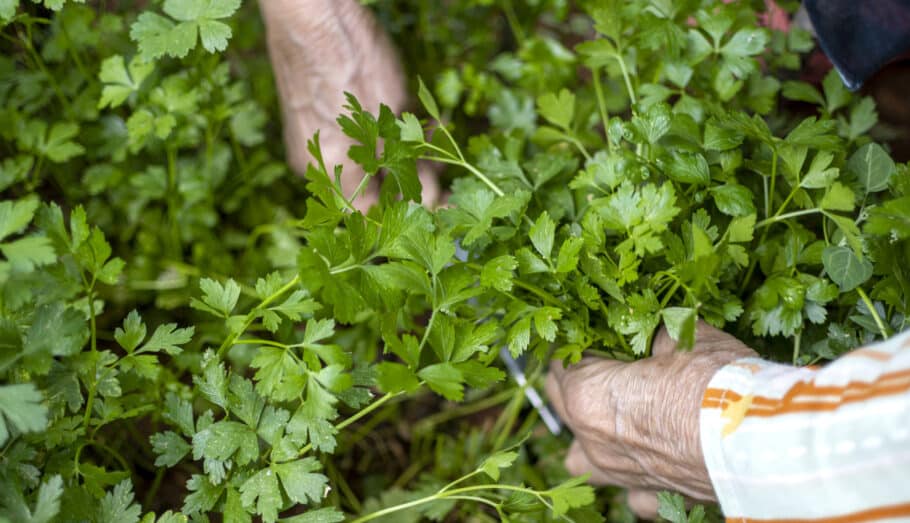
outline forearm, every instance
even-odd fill
[[[731,520],[824,519],[837,516],[864,517],[877,514],[910,516],[910,446],[910,332],[877,345],[854,351],[822,369],[795,368],[754,359],[740,360],[721,369],[712,379],[704,396],[700,419],[701,444],[713,485],[725,513]],[[796,495],[781,495],[782,489]]]

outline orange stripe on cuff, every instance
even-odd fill
[[[896,518],[910,515],[910,503],[880,507],[843,515],[832,515],[818,518],[796,519],[761,519],[737,517],[729,517],[725,519],[729,523],[815,523],[819,522],[840,523],[858,523],[877,520]]]
[[[844,386],[820,386],[810,382],[797,383],[781,398],[772,398],[757,396],[752,398],[750,409],[746,415],[764,417],[795,412],[827,411],[836,409],[842,405],[866,400],[878,397],[897,394],[910,390],[910,369],[882,375],[873,382],[852,382]],[[702,408],[723,408],[742,399],[742,395],[730,390],[708,388],[703,395]],[[823,397],[837,397],[832,401],[823,401]]]

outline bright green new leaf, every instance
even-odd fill
[[[849,211],[853,211],[855,204],[855,197],[854,193],[850,188],[839,182],[834,182],[822,198],[819,204],[820,208],[828,210]]]
[[[575,110],[575,95],[566,89],[561,89],[558,94],[550,93],[545,94],[538,98],[537,103],[538,110],[540,115],[551,123],[563,129],[568,130],[571,128]]]
[[[549,259],[553,247],[555,231],[555,223],[550,217],[548,213],[544,212],[539,216],[537,220],[531,228],[529,232],[529,236],[532,243],[539,254],[545,259]]]
[[[695,339],[695,329],[698,316],[697,310],[693,308],[675,307],[668,307],[662,311],[662,315],[669,334],[671,338],[677,341],[678,348],[684,350],[694,347]]]
[[[495,481],[499,481],[500,475],[500,469],[511,467],[518,456],[517,452],[511,451],[500,452],[486,458],[479,468],[492,479]]]
[[[214,280],[207,278],[200,279],[200,287],[203,292],[203,297],[201,301],[194,298],[191,303],[191,307],[204,311],[209,312],[217,316],[221,316],[227,318],[231,313],[236,305],[240,295],[241,289],[239,285],[231,278],[223,285]]]
[[[151,73],[155,69],[153,64],[145,63],[136,58],[132,59],[127,69],[122,55],[114,55],[102,62],[99,74],[99,78],[104,84],[98,105],[99,109],[106,107],[114,108],[119,106],[132,94],[138,91],[143,82]]]
[[[424,107],[429,115],[439,122],[440,119],[440,115],[438,107],[432,94],[424,83],[422,79],[418,78],[418,97]]]
[[[380,389],[387,393],[408,392],[412,392],[418,388],[420,384],[419,380],[416,374],[406,366],[398,363],[385,361],[380,363],[376,366],[377,380]]]
[[[129,313],[122,326],[117,328],[114,333],[114,338],[123,349],[130,353],[145,339],[147,333],[146,326],[143,322],[138,312],[135,309]]]

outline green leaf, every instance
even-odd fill
[[[685,499],[679,494],[672,494],[666,491],[657,493],[658,501],[658,514],[671,523],[688,523],[688,518],[686,514]]]
[[[189,453],[192,448],[184,439],[177,434],[171,431],[153,434],[150,439],[154,451],[158,456],[155,461],[156,466],[174,467],[177,464]]]
[[[885,236],[889,236],[900,240],[910,238],[910,195],[888,201],[881,205],[875,207],[870,210],[868,220],[865,226],[865,232]]]
[[[376,366],[377,378],[377,382],[381,390],[387,393],[408,392],[413,392],[419,387],[420,383],[417,375],[406,366],[401,364],[386,361],[380,363]]]
[[[408,112],[402,113],[402,119],[396,123],[400,129],[400,136],[402,141],[417,142],[421,143],[425,142],[425,137],[423,128],[420,122],[414,114]]]
[[[323,498],[328,481],[327,476],[315,472],[321,470],[322,466],[316,458],[309,457],[292,462],[272,465],[272,469],[279,477],[287,495],[293,502],[302,504],[317,503]]]
[[[164,352],[170,355],[175,355],[180,354],[183,350],[179,345],[185,344],[191,341],[195,331],[195,327],[177,328],[176,324],[171,323],[159,326],[148,340],[139,350],[141,352]],[[145,333],[143,325],[142,333]]]
[[[666,173],[669,178],[681,183],[703,185],[709,184],[711,179],[709,168],[706,159],[700,153],[690,154],[682,153],[674,156],[671,160]]]
[[[123,324],[122,328],[118,327],[114,333],[114,337],[118,344],[128,353],[132,353],[135,348],[145,339],[147,332],[145,324],[142,321],[138,312],[134,308],[128,315]]]
[[[428,114],[436,120],[440,122],[440,115],[438,107],[432,93],[427,88],[422,79],[418,78],[418,97]]]
[[[481,272],[480,282],[483,286],[496,289],[505,292],[511,291],[513,284],[514,271],[518,266],[518,261],[512,255],[503,255],[492,259],[485,264]]]
[[[872,275],[873,270],[872,265],[868,260],[859,258],[852,249],[841,246],[829,246],[823,251],[822,259],[825,270],[834,283],[838,285],[842,293],[848,292],[868,280]]]
[[[564,515],[569,509],[583,507],[594,502],[594,492],[593,488],[587,485],[581,485],[587,480],[586,476],[569,480],[560,485],[549,490],[547,493],[551,499],[553,507],[552,512],[556,517]]]
[[[223,285],[212,279],[206,278],[200,279],[200,287],[203,292],[203,297],[201,302],[194,298],[191,303],[191,307],[204,311],[209,312],[215,315],[227,318],[233,310],[239,298],[241,290],[240,286],[231,278]]]
[[[756,215],[755,213],[744,216],[740,216],[733,219],[728,227],[728,240],[732,243],[752,242],[756,221]]]
[[[555,232],[555,223],[545,210],[538,218],[529,231],[529,236],[531,241],[538,253],[546,259],[549,259],[553,247]]]
[[[584,240],[579,237],[569,237],[560,248],[557,258],[556,269],[556,273],[570,273],[576,269],[579,261],[579,255],[581,250],[584,245]]]
[[[19,0],[0,0],[0,19],[7,21],[12,19],[15,14],[19,4]]]
[[[832,113],[848,104],[852,96],[850,92],[845,87],[836,69],[831,69],[825,77],[822,83],[826,101],[827,101],[827,108],[828,113]]]
[[[4,201],[0,202],[0,240],[5,239],[8,235],[19,233],[31,222],[38,207],[39,203],[38,198],[26,198],[18,201]]]
[[[450,363],[445,362],[432,365],[425,367],[418,372],[418,376],[426,382],[430,389],[451,401],[461,401],[463,398],[463,385],[464,378],[460,370]]]
[[[888,188],[889,182],[896,169],[893,161],[885,150],[876,143],[869,143],[856,151],[850,158],[847,164],[847,171],[857,178],[868,194],[882,191]]]
[[[668,333],[673,340],[677,341],[678,348],[682,350],[691,349],[695,343],[695,329],[698,316],[697,310],[693,308],[677,307],[668,307],[663,310],[662,314]]]
[[[29,236],[6,243],[0,244],[0,249],[13,271],[24,273],[33,271],[35,268],[53,263],[57,260],[57,256],[49,239],[41,236]]]
[[[538,111],[541,116],[558,127],[567,130],[571,128],[575,110],[575,95],[566,89],[561,89],[558,94],[548,93],[541,96],[537,101]]]
[[[0,438],[0,445],[5,445],[10,437],[12,428],[19,433],[26,433],[43,431],[47,427],[48,409],[43,403],[44,399],[40,391],[31,383],[13,384],[0,386]]]
[[[97,514],[95,521],[99,523],[138,523],[141,513],[141,507],[134,502],[134,496],[130,480],[124,480],[115,486],[111,492],[108,492],[100,502]]]
[[[102,90],[98,105],[99,109],[107,107],[115,108],[125,102],[129,96],[138,91],[143,82],[151,73],[154,69],[154,65],[143,62],[136,57],[130,62],[128,70],[122,55],[113,55],[102,62],[99,74],[99,80],[105,84]]]
[[[755,214],[756,210],[753,200],[753,195],[751,191],[744,186],[733,183],[728,183],[713,187],[710,189],[719,210],[725,214],[736,217],[740,217]]]
[[[274,523],[278,518],[278,513],[282,506],[282,496],[278,481],[278,476],[268,467],[258,471],[241,485],[239,489],[243,506],[261,516],[264,523]]]
[[[332,507],[328,507],[315,510],[311,510],[299,515],[283,518],[279,521],[283,523],[339,523],[345,520],[345,515],[337,509]]]
[[[830,210],[853,211],[855,203],[855,196],[852,190],[839,182],[834,182],[822,198],[819,205],[823,209]]]
[[[499,481],[501,468],[510,468],[519,455],[515,452],[511,451],[506,452],[499,452],[486,458],[479,468],[492,479],[495,481]]]

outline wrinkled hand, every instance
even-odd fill
[[[697,500],[715,500],[714,494],[705,464],[699,437],[699,411],[703,393],[714,373],[723,366],[742,357],[756,356],[755,352],[731,336],[704,323],[698,323],[695,349],[690,352],[675,352],[676,344],[663,329],[657,336],[652,348],[653,357],[631,363],[591,358],[567,368],[555,363],[547,380],[547,392],[554,406],[575,437],[566,460],[567,469],[574,475],[590,474],[590,482],[599,485],[614,485],[630,488],[629,505],[642,516],[657,514],[654,496],[636,489],[676,491]]]
[[[396,114],[404,108],[407,98],[402,67],[388,37],[368,10],[356,0],[260,0],[260,6],[267,29],[269,52],[283,109],[285,139],[289,163],[296,172],[303,173],[310,159],[306,144],[318,130],[324,158],[331,175],[332,166],[339,164],[343,166],[342,187],[346,196],[350,197],[362,179],[363,173],[346,154],[351,140],[342,133],[335,120],[343,111],[345,91],[353,93],[365,109],[377,114],[381,102],[387,104]],[[364,211],[377,199],[376,179],[355,202],[355,206]]]

